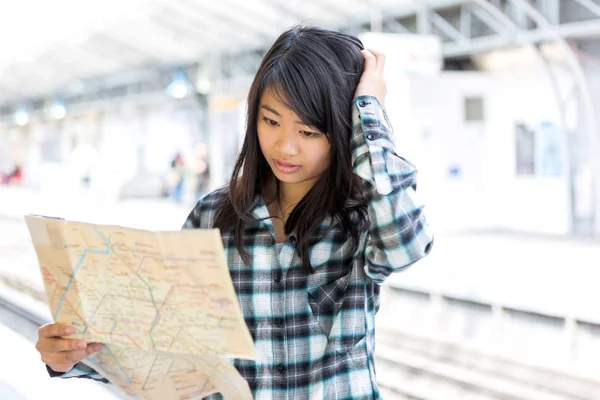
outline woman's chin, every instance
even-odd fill
[[[289,184],[293,184],[303,182],[305,179],[297,173],[293,173],[291,174],[287,173],[283,173],[277,170],[273,169],[273,173],[278,180],[284,183]]]
[[[283,176],[283,177],[277,174],[275,176],[280,182],[288,184],[294,184],[302,182],[302,179],[295,179],[291,177],[287,176]]]

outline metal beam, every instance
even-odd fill
[[[307,14],[302,13],[302,8],[298,7],[296,3],[290,4],[286,2],[273,0],[272,7],[279,13],[284,15],[288,15],[290,17],[295,20],[300,21],[304,20]]]
[[[180,0],[181,3],[190,8],[197,9],[199,13],[207,14],[218,21],[223,22],[227,25],[230,31],[243,30],[247,34],[252,35],[259,40],[263,40],[271,38],[274,31],[258,21],[249,20],[237,12],[235,7],[223,8],[221,2],[204,2],[200,5],[194,1],[188,0]]]
[[[422,34],[430,34],[432,26],[430,9],[425,5],[420,5],[416,12],[417,22],[417,33]]]
[[[520,31],[520,29],[515,22],[511,19],[503,12],[498,8],[488,1],[486,0],[474,0],[475,3],[489,14],[495,18],[503,25],[512,32],[516,32]]]
[[[469,40],[456,28],[450,23],[434,11],[430,11],[430,16],[432,24],[450,38],[454,40],[463,44],[468,44]]]
[[[374,9],[370,11],[370,30],[373,32],[382,32],[383,30],[383,19],[381,10],[377,9]]]
[[[510,10],[500,8],[506,1],[523,15],[527,15],[532,19],[531,13],[525,13],[510,0],[427,0],[381,5],[382,19],[380,23],[377,15],[367,12],[352,14],[368,7],[364,3],[354,0],[345,8],[330,0],[324,3],[317,0],[302,2],[296,0],[299,7],[294,7],[296,15],[285,20],[304,20],[308,12],[321,13],[329,20],[329,26],[342,29],[353,26],[368,26],[371,21],[375,30],[380,28],[384,32],[409,32],[407,28],[397,21],[403,17],[417,17],[418,33],[430,33],[434,26],[451,40],[444,44],[444,54],[448,57],[464,56],[496,49],[555,40],[557,33],[559,38],[576,38],[600,35],[600,20],[581,21],[565,24],[538,25],[539,29],[527,31],[520,28],[507,14]],[[250,48],[255,49],[267,47],[274,37],[267,38],[270,27],[260,26],[253,16],[260,14],[259,10],[252,9],[251,26],[231,29],[235,21],[243,17],[250,7],[238,10],[229,22],[211,17],[210,9],[225,13],[226,7],[214,5],[208,7],[208,14],[200,2],[189,0],[178,0],[172,2],[161,11],[151,16],[160,27],[154,27],[159,35],[162,29],[188,39],[186,45],[192,48],[197,45],[197,52],[214,51],[243,54]],[[107,71],[113,58],[113,53],[102,50],[110,42],[112,51],[114,40],[121,40],[120,46],[135,46],[123,50],[124,54],[131,56],[130,62],[119,60],[120,69],[135,67],[141,59],[146,60],[156,54],[146,52],[143,35],[128,35],[127,30],[123,30],[123,35],[109,34],[106,43],[99,43],[96,49],[90,46],[95,40],[80,45],[80,50],[91,48],[95,53],[84,59],[86,68],[97,58],[103,61]],[[271,12],[263,20],[272,24],[275,15],[291,9],[285,0],[274,0],[270,3]],[[440,10],[462,7],[460,29],[449,22]],[[555,22],[559,22],[557,5],[559,0],[546,0],[545,4],[534,2],[539,7],[545,6],[546,14]],[[472,38],[470,32],[474,23],[484,23],[494,35]],[[595,14],[600,14],[600,7],[590,0],[575,0]],[[234,62],[229,62],[232,72],[247,73],[250,65],[245,62],[236,69]],[[167,46],[169,42],[165,41],[157,49]],[[156,63],[165,63],[169,60],[155,60]],[[555,28],[552,32],[547,26]]]
[[[347,9],[343,7],[339,7],[339,4],[337,3],[334,4],[328,0],[316,0],[318,1],[310,0],[311,1],[303,0],[305,1],[322,8],[327,12],[335,16],[342,16],[341,20],[352,20],[355,16],[350,13]],[[371,10],[361,10],[365,14]],[[357,2],[353,2],[355,7]]]
[[[595,20],[585,21],[579,22],[575,22],[567,24],[562,24],[557,27],[557,30],[560,35],[565,38],[576,38],[593,37],[600,36],[600,19]]]
[[[484,37],[471,39],[467,45],[455,42],[449,42],[444,44],[443,51],[445,57],[452,58],[461,57],[488,52],[499,49],[552,41],[556,40],[556,35],[543,28],[521,33],[514,35],[495,35]],[[578,38],[600,36],[600,20],[593,20],[595,21],[578,22],[566,24],[556,27],[556,31],[559,37],[567,39],[570,38]]]
[[[557,25],[560,24],[561,20],[561,16],[560,12],[561,7],[560,4],[560,0],[545,0],[546,10],[546,15],[548,16],[548,20],[553,24]]]
[[[384,30],[393,33],[413,33],[410,30],[403,25],[401,23],[394,19],[388,19],[383,22],[383,26]]]
[[[466,5],[461,8],[460,13],[460,32],[463,37],[470,39],[472,36],[472,24],[473,26],[472,18],[473,14],[470,5]]]
[[[179,36],[186,35],[188,40],[197,44],[199,52],[211,47],[211,43],[213,47],[222,45],[226,45],[226,41],[221,37],[215,34],[209,29],[203,29],[188,21],[178,20],[172,15],[168,13],[165,13],[161,15],[157,15],[152,18],[152,23],[158,27],[171,32]]]
[[[597,16],[600,17],[600,5],[591,0],[575,0],[575,1],[588,10]]]
[[[471,7],[471,13],[480,20],[487,25],[491,29],[499,34],[506,34],[511,31],[515,31],[517,29],[512,29],[508,26],[499,21],[488,13],[489,12],[478,7]]]

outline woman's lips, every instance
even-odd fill
[[[275,159],[274,162],[275,166],[280,172],[287,173],[292,173],[297,172],[300,168],[300,166],[295,165],[281,162]]]

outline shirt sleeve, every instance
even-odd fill
[[[47,371],[52,378],[58,377],[66,379],[67,378],[85,378],[94,380],[105,383],[110,383],[109,381],[93,369],[90,367],[80,362],[75,365],[71,371],[65,373],[61,372],[57,372],[53,370],[47,365],[46,366]]]
[[[202,200],[199,200],[192,210],[191,210],[182,227],[182,229],[198,229],[202,227]]]
[[[365,251],[366,264],[365,273],[380,285],[391,273],[402,271],[429,253],[433,243],[433,235],[423,212],[423,205],[418,202],[416,191],[416,180],[417,170],[410,162],[397,155],[391,125],[383,108],[374,96],[360,96],[355,99],[353,106],[353,132],[351,142],[353,171],[363,181],[363,191],[368,201],[368,212],[370,224]]]

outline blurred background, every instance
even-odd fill
[[[179,229],[198,198],[227,182],[244,134],[246,93],[263,55],[280,33],[296,23],[314,24],[357,34],[367,46],[387,53],[388,113],[394,126],[398,152],[419,167],[419,191],[437,239],[431,256],[385,283],[378,323],[376,359],[380,384],[386,399],[600,399],[600,26],[600,0],[102,0],[19,0],[0,4],[0,360],[0,399],[116,398],[120,395],[106,386],[83,380],[50,380],[33,345],[39,324],[50,320],[37,261],[22,216],[31,213],[151,229]]]

